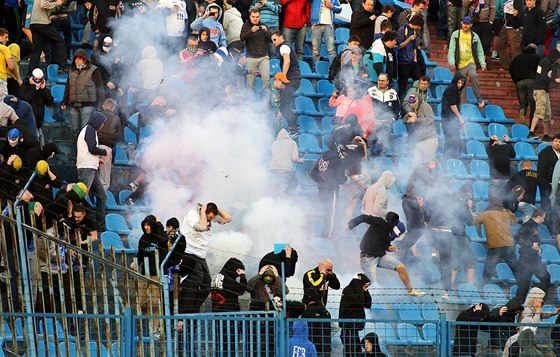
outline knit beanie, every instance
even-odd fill
[[[16,156],[16,157],[12,163],[12,167],[15,171],[19,171],[21,169],[22,165],[22,161],[20,157],[18,156]]]
[[[48,164],[45,160],[41,160],[37,162],[35,170],[39,177],[43,177],[48,172],[48,168],[49,168]]]
[[[72,190],[77,194],[80,199],[84,199],[88,191],[87,186],[82,182],[78,182],[73,186]]]

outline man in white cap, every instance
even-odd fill
[[[44,146],[44,137],[41,129],[44,121],[45,113],[45,106],[54,104],[54,99],[49,88],[46,86],[47,82],[41,69],[35,68],[28,80],[23,83],[20,90],[21,99],[24,100],[30,104],[35,118],[37,128],[37,132],[40,144]]]

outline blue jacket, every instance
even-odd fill
[[[227,46],[225,32],[222,26],[219,22],[223,12],[221,7],[214,3],[212,3],[207,6],[206,10],[208,10],[212,7],[215,7],[219,9],[219,14],[217,19],[212,17],[205,18],[201,16],[191,23],[191,29],[195,31],[199,31],[204,27],[208,28],[210,32],[210,40],[217,44],[218,48]]]
[[[3,98],[4,103],[8,105],[13,108],[18,117],[25,125],[29,130],[33,136],[34,140],[38,141],[38,136],[36,120],[31,106],[29,103],[18,98],[16,102],[11,100],[16,97],[12,95],[8,95]]]
[[[311,5],[311,9],[310,22],[313,26],[314,25],[318,24],[320,19],[321,5],[323,1],[324,0],[308,0]],[[333,21],[334,21],[335,14],[340,13],[342,10],[339,0],[331,0],[333,7],[331,10],[331,13]]]
[[[289,343],[288,356],[298,356],[313,357],[317,357],[316,347],[308,338],[308,327],[307,322],[301,321],[295,321],[293,324],[293,337],[289,339]]]
[[[403,49],[399,48],[398,55],[398,59],[399,63],[412,63],[414,59],[416,48],[416,40],[409,42]],[[400,27],[397,32],[397,44],[401,44],[408,38],[413,35],[417,33],[409,27],[408,22],[406,24]]]
[[[269,0],[266,5],[264,5],[260,8],[260,22],[265,25],[270,29],[271,28],[275,29],[279,28],[279,18],[282,8],[282,6],[279,0]],[[259,9],[257,5],[262,0],[254,0],[249,10],[250,11],[253,9]]]

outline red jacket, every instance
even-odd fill
[[[306,0],[281,0],[282,7],[283,21],[283,27],[291,28],[295,29],[299,29],[303,27],[310,22],[310,3]]]

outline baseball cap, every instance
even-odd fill
[[[391,232],[390,235],[391,240],[393,240],[399,237],[406,232],[406,227],[404,223],[400,221],[399,220]]]
[[[20,137],[20,133],[18,129],[16,128],[12,128],[8,133],[8,139],[11,140],[16,140]]]
[[[473,21],[471,17],[469,16],[465,16],[464,18],[463,16],[462,22],[464,23],[473,24]]]
[[[407,100],[408,103],[415,103],[417,102],[417,98],[416,95],[410,95]]]

